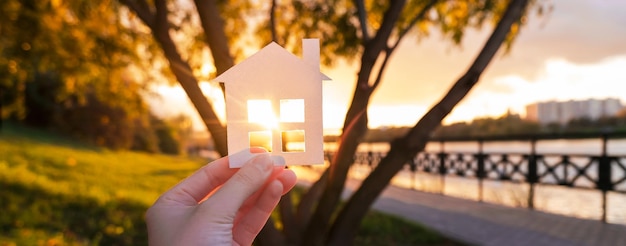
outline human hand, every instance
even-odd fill
[[[149,208],[146,214],[146,220],[150,245],[250,245],[263,227],[282,195],[288,192],[295,185],[296,177],[293,171],[279,167],[274,167],[268,153],[263,153],[250,160],[240,169],[230,169],[228,163],[228,157],[221,158],[206,165],[165,193]]]

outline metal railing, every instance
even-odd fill
[[[469,178],[474,178],[478,180],[478,200],[483,201],[483,180],[490,180],[530,184],[527,204],[529,209],[534,209],[535,199],[535,188],[536,184],[545,185],[555,185],[583,189],[594,189],[602,192],[602,213],[601,220],[606,223],[607,207],[607,192],[611,191],[626,194],[626,155],[607,155],[607,135],[602,135],[602,152],[598,155],[570,154],[536,154],[536,142],[542,139],[534,138],[529,139],[531,147],[530,153],[485,153],[482,146],[485,140],[474,140],[478,145],[478,152],[451,152],[439,151],[421,152],[406,163],[407,169],[414,173],[427,173],[439,175],[442,187],[445,183],[445,176],[453,176]],[[387,153],[367,151],[369,152],[356,152],[353,163],[375,167]],[[334,152],[327,152],[325,156],[328,160],[332,159]],[[446,141],[440,141],[442,146]]]

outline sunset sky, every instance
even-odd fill
[[[496,116],[504,114],[508,108],[523,115],[525,105],[539,101],[616,97],[626,103],[626,14],[626,1],[616,0],[548,0],[555,7],[550,14],[540,17],[532,15],[508,54],[500,52],[483,74],[479,83],[444,122],[467,121],[479,116]],[[430,106],[440,99],[451,85],[463,74],[486,40],[493,28],[485,26],[482,30],[472,30],[468,32],[461,46],[455,46],[433,31],[430,38],[418,42],[412,37],[406,38],[392,58],[380,87],[374,95],[369,111],[370,127],[414,125]],[[340,129],[353,92],[358,66],[356,62],[352,64],[343,63],[331,68],[321,68],[323,72],[334,80],[324,83],[324,129]],[[166,96],[151,101],[152,105],[159,105],[157,114],[163,116],[183,113],[193,115],[196,129],[204,129],[181,89],[162,86],[156,90]],[[212,86],[204,84],[205,92],[217,98],[221,96]],[[224,107],[217,103],[216,108]]]

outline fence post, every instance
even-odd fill
[[[409,166],[411,173],[411,188],[415,190],[416,189],[415,184],[417,168],[417,164],[415,162],[415,158],[411,158],[409,161]],[[419,153],[418,154],[419,156]]]
[[[479,191],[479,197],[478,198],[479,202],[483,202],[483,180],[486,175],[485,168],[485,156],[483,152],[483,140],[479,138],[478,143],[478,154],[476,155],[477,163],[477,171],[476,175],[478,179]]]
[[[447,156],[448,155],[444,152],[445,150],[444,145],[444,141],[441,141],[440,144],[441,151],[438,155],[439,159],[439,166],[438,170],[440,175],[440,193],[444,195],[445,185],[445,176],[447,172],[447,169],[445,165],[445,160]]]
[[[601,221],[605,223],[607,222],[606,216],[607,208],[607,192],[613,189],[613,186],[611,178],[612,176],[611,160],[607,154],[607,145],[608,135],[603,133],[602,138],[602,154],[600,157],[598,168],[598,179],[597,188],[601,190],[602,194],[602,214]]]
[[[529,188],[528,199],[527,203],[530,210],[534,209],[534,201],[535,185],[538,181],[537,166],[536,143],[537,139],[533,138],[531,140],[531,152],[528,158],[528,171],[526,179],[529,184]]]

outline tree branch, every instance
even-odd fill
[[[224,22],[220,15],[218,5],[216,0],[194,0],[200,18],[201,24],[204,30],[205,37],[205,41],[208,45],[212,55],[217,75],[223,73],[234,65],[234,60],[230,53],[230,48],[228,44],[228,40],[224,28]],[[223,83],[219,84],[225,96],[225,87]]]
[[[401,41],[404,37],[409,31],[418,21],[423,19],[425,15],[439,0],[431,0],[422,10],[422,11],[415,16],[404,29],[400,31],[396,40],[393,45],[385,49],[385,56],[383,62],[380,67],[375,80],[371,87],[372,90],[376,89],[382,79],[382,75],[389,60],[392,54],[398,46]]]
[[[135,1],[131,0],[120,0],[121,3],[125,5],[130,9],[137,14],[137,16],[151,29],[155,28],[153,27],[155,18],[154,13],[154,12],[149,6],[145,0],[139,0]]]
[[[362,65],[358,75],[359,79],[357,86],[359,88],[365,88],[370,89],[369,82],[371,71],[380,55],[387,47],[387,41],[393,31],[394,26],[398,19],[406,2],[405,0],[398,0],[396,1],[391,1],[389,8],[385,12],[381,25],[371,42],[366,43],[361,63]]]
[[[280,44],[278,40],[276,28],[276,18],[275,14],[277,5],[277,0],[271,0],[271,4],[269,12],[270,20],[270,28],[272,39],[272,41],[276,42]]]
[[[417,22],[423,19],[426,14],[438,1],[439,0],[431,0],[431,1],[427,3],[420,13],[419,13],[412,19],[411,20],[407,26],[399,32],[398,37],[392,48],[393,51],[398,45],[403,38]]]
[[[394,48],[398,46],[394,46],[387,49],[386,48],[385,55],[383,62],[380,67],[377,73],[377,76],[374,82],[371,86],[372,90],[376,89],[380,83],[382,79],[382,76],[390,58],[392,53],[392,52],[396,49]]]
[[[357,6],[357,13],[360,24],[363,42],[364,44],[367,43],[370,39],[369,30],[368,32],[367,12],[365,8],[365,5],[363,0],[356,0],[354,1],[356,8]]]
[[[470,68],[453,86],[437,105],[436,105],[402,138],[394,140],[388,153],[370,175],[364,180],[359,188],[340,212],[330,231],[329,240],[329,245],[346,245],[351,243],[357,231],[360,222],[372,204],[406,162],[425,147],[429,135],[449,113],[456,104],[471,90],[490,61],[504,42],[513,24],[521,18],[528,0],[512,0],[502,18]]]
[[[383,17],[382,23],[374,38],[369,42],[365,43],[365,48],[363,54],[354,95],[350,108],[347,112],[340,144],[337,153],[333,159],[329,168],[329,180],[317,206],[313,215],[314,219],[306,226],[306,233],[303,238],[303,243],[307,245],[319,245],[324,243],[325,236],[329,228],[329,221],[336,207],[340,200],[340,195],[343,190],[349,168],[353,162],[354,154],[359,144],[359,141],[367,131],[367,106],[373,90],[369,84],[369,79],[373,68],[380,54],[386,47],[386,43],[389,38],[406,2],[405,0],[396,0],[391,2]]]
[[[298,229],[301,236],[304,231],[305,227],[309,222],[313,213],[313,208],[316,204],[323,192],[328,181],[329,172],[330,168],[327,168],[320,177],[309,189],[301,198],[296,211],[296,220],[298,227]]]
[[[377,73],[377,76],[374,82],[371,86],[372,90],[375,90],[381,82],[384,71],[392,54],[398,46],[402,39],[415,24],[424,17],[426,13],[430,10],[438,0],[431,0],[422,10],[420,13],[415,16],[403,30],[399,33],[397,38],[393,45],[385,49],[385,56],[382,64]]]
[[[224,27],[224,22],[220,14],[219,8],[216,0],[194,0],[200,19],[202,28],[204,29],[205,37],[206,42],[210,48],[216,69],[218,75],[226,71],[234,65],[234,59],[230,53],[230,49]]]
[[[350,107],[347,112],[346,115],[343,128],[345,129],[357,116],[362,111],[366,110],[373,90],[370,84],[370,79],[372,71],[379,57],[381,52],[387,48],[387,42],[393,30],[394,25],[398,19],[406,2],[405,0],[399,0],[395,1],[391,1],[389,8],[384,13],[381,26],[376,33],[373,39],[364,44],[364,50],[361,59],[361,66],[358,75],[353,98]],[[364,124],[367,128],[367,114],[360,119],[363,120],[358,124],[360,125]],[[357,135],[359,139],[361,137],[366,133],[364,132]]]
[[[155,26],[156,30],[152,30],[154,31],[159,35],[165,35],[169,38],[169,26],[167,17],[168,13],[167,4],[165,0],[155,0],[155,4],[156,12],[154,22],[153,22]]]

